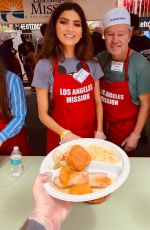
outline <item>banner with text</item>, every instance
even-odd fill
[[[0,22],[1,24],[20,23],[20,24],[25,23],[43,23],[48,21],[50,16],[55,8],[60,4],[67,1],[63,0],[4,0],[0,0]],[[115,5],[116,0],[109,0],[105,1],[105,4],[103,4],[103,0],[96,0],[92,1],[86,0],[76,0],[73,2],[77,2],[83,9],[85,13],[87,20],[97,20],[99,21],[104,13],[109,9],[114,7]]]
[[[29,23],[27,22],[34,23],[40,23],[47,22],[54,9],[60,4],[66,1],[64,0],[6,0],[4,1],[0,1],[0,23]]]

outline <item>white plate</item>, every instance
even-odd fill
[[[56,150],[61,150],[59,151],[64,152],[73,145],[78,144],[86,148],[91,145],[95,145],[106,148],[111,150],[117,155],[120,160],[119,162],[115,163],[111,163],[96,161],[92,161],[86,169],[90,172],[103,172],[107,173],[108,176],[112,178],[112,183],[108,186],[106,188],[100,189],[94,192],[87,194],[82,195],[78,195],[66,194],[58,190],[53,184],[54,183],[47,183],[44,185],[48,194],[58,199],[66,201],[77,202],[89,201],[95,199],[102,197],[111,193],[121,186],[125,181],[127,178],[129,174],[130,168],[130,162],[128,157],[124,151],[116,145],[108,141],[91,138],[81,138],[83,139],[79,139],[68,142],[59,146],[52,151],[46,156],[42,162],[40,169],[40,173],[49,172],[53,173],[52,174],[52,178],[58,175],[59,173],[59,169],[55,170],[53,169],[54,165],[52,157]]]

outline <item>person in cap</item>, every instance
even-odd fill
[[[150,63],[141,55],[128,47],[129,42],[132,34],[130,15],[126,9],[118,7],[107,12],[104,16],[102,20],[105,42],[107,50],[102,52],[97,55],[98,60],[104,72],[104,76],[101,80],[101,99],[103,103],[104,115],[104,131],[108,140],[122,147],[127,151],[129,156],[133,155],[133,151],[136,147],[142,131],[148,117],[150,105]]]

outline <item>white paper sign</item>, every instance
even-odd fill
[[[111,70],[119,72],[123,72],[123,70],[124,62],[120,62],[112,61],[111,66]]]
[[[81,68],[79,72],[78,70],[78,72],[73,74],[73,78],[77,80],[78,82],[83,83],[89,75],[89,72],[88,72],[82,68],[82,70]]]

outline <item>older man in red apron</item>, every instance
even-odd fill
[[[130,16],[127,10],[123,8],[114,8],[106,13],[103,18],[102,22],[104,31],[105,41],[107,49],[108,50],[97,56],[100,63],[102,67],[104,72],[104,76],[101,80],[101,98],[103,103],[104,115],[104,131],[106,135],[108,140],[116,144],[125,148],[125,150],[129,152],[128,155],[131,155],[131,151],[136,148],[140,136],[148,115],[150,94],[150,85],[145,87],[145,92],[140,93],[140,78],[145,77],[145,80],[147,76],[140,76],[140,70],[142,73],[142,69],[135,69],[135,64],[135,59],[139,60],[144,58],[138,56],[135,51],[129,49],[128,46],[131,36],[132,30],[130,26]],[[145,66],[149,67],[145,60],[141,60]],[[134,72],[131,74],[132,69],[131,65],[133,65]]]

